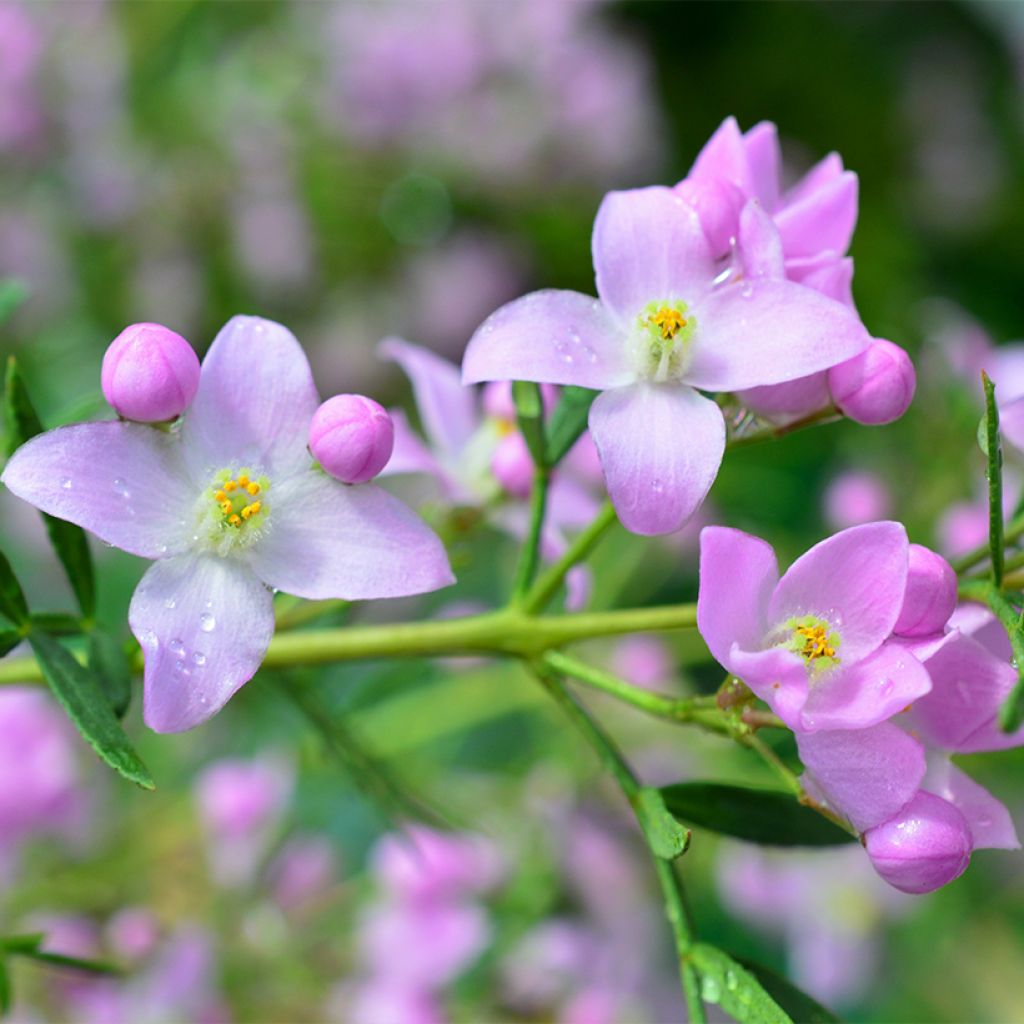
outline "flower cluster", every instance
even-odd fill
[[[950,623],[957,601],[956,576],[944,559],[920,545],[909,544],[902,525],[882,521],[846,529],[808,550],[780,579],[774,553],[766,542],[737,530],[712,526],[701,532],[699,628],[716,660],[750,687],[794,732],[806,772],[804,789],[847,820],[863,837],[868,854],[881,877],[906,892],[929,892],[962,874],[975,847],[1016,848],[1020,845],[1005,807],[950,762],[950,754],[999,749],[1024,744],[1024,731],[1007,737],[998,727],[995,715],[1018,677],[1002,651],[992,651]]]

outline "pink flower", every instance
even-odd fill
[[[842,474],[831,481],[824,496],[824,517],[830,527],[837,530],[885,518],[891,510],[892,502],[890,493],[884,482],[875,474],[864,471],[851,471]]]
[[[293,335],[280,325],[253,317],[234,317],[218,334],[203,363],[197,396],[174,433],[125,422],[89,423],[60,428],[32,439],[12,456],[1,478],[12,492],[52,515],[77,523],[111,544],[155,562],[135,591],[128,620],[145,653],[145,721],[158,733],[190,729],[212,716],[257,671],[274,631],[272,588],[310,599],[395,597],[433,590],[453,582],[448,562],[438,538],[398,500],[372,484],[345,486],[316,469],[307,449],[309,424],[320,402],[305,355]]]
[[[861,728],[883,722],[931,689],[928,673],[905,645],[889,642],[903,606],[908,578],[909,546],[904,528],[896,522],[881,522],[854,527],[830,537],[803,554],[780,579],[775,556],[767,542],[731,528],[707,527],[701,535],[698,629],[718,662],[742,680],[796,732]]]
[[[840,303],[782,277],[779,234],[756,201],[747,204],[740,215],[739,244],[757,251],[760,266],[743,281],[721,278],[725,268],[706,239],[697,211],[669,189],[656,187],[606,195],[594,224],[593,247],[599,301],[576,292],[551,290],[532,293],[499,309],[473,334],[463,364],[464,382],[517,379],[586,387],[602,391],[591,408],[589,426],[602,461],[608,492],[625,527],[640,534],[658,534],[676,531],[701,504],[717,473],[725,445],[725,423],[719,407],[699,391],[730,391],[796,379],[855,356],[868,345],[868,336],[856,315]]]

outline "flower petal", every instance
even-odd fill
[[[417,473],[440,475],[441,471],[440,463],[409,423],[404,410],[397,408],[389,409],[394,428],[394,444],[391,457],[379,476],[390,476]]]
[[[503,306],[490,316],[472,336],[463,361],[463,383],[470,384],[485,381],[524,380],[601,389],[620,386],[636,378],[627,352],[627,338],[598,299],[577,292],[549,289],[531,293]]]
[[[853,172],[843,171],[823,184],[814,168],[807,174],[811,185],[804,184],[775,212],[775,222],[782,237],[784,249],[788,257],[811,256],[826,248],[844,254],[850,244],[858,213],[858,178]]]
[[[825,619],[841,635],[841,645],[838,652],[841,663],[848,668],[876,650],[890,634],[901,609],[905,590],[910,546],[903,525],[891,521],[856,526],[840,532],[814,546],[797,560],[782,577],[771,600],[768,616],[770,624],[779,625],[791,618],[811,615]]]
[[[435,534],[403,503],[374,484],[344,485],[313,469],[291,478],[277,493],[270,515],[269,532],[251,549],[251,565],[256,574],[271,587],[308,599],[344,598],[351,600],[405,596],[439,589],[454,581],[443,546]]]
[[[998,725],[998,710],[1017,681],[1017,673],[1009,663],[993,655],[970,636],[959,635],[934,653],[925,663],[933,682],[932,692],[914,704],[911,714],[914,730],[929,744],[943,750],[962,753],[1006,749],[1024,744],[1024,730],[1008,735]]]
[[[729,653],[728,667],[792,729],[799,729],[802,710],[806,703],[809,691],[809,676],[806,663],[800,655],[780,647],[751,651],[743,650],[735,643]]]
[[[781,153],[775,124],[763,120],[743,134],[743,145],[746,152],[751,192],[769,210],[775,209],[779,196],[779,173],[781,165]]]
[[[1014,400],[1000,407],[999,414],[999,426],[1002,434],[1008,442],[1018,449],[1024,451],[1024,397],[1014,399]]]
[[[712,178],[725,178],[740,187],[747,194],[751,194],[750,158],[745,140],[734,117],[728,116],[701,149],[687,177],[696,180]],[[751,129],[751,135],[762,126],[758,125],[755,129]],[[753,148],[757,149],[756,139]]]
[[[136,588],[129,610],[129,623],[144,652],[144,716],[147,726],[159,733],[178,732],[193,728],[213,716],[258,669],[274,632],[273,597],[247,566],[237,560],[203,556],[183,556],[152,565]]]
[[[278,323],[251,316],[235,316],[221,329],[203,360],[198,392],[182,423],[182,438],[189,467],[198,481],[224,467],[250,466],[271,473],[289,473],[310,461],[307,449],[310,421],[320,402],[307,358],[293,334]]]
[[[891,723],[885,722],[867,729],[819,732],[796,735],[799,756],[816,787],[836,811],[844,816],[861,833],[892,818],[916,793],[926,772],[925,754],[922,745]]]
[[[771,546],[765,541],[739,530],[710,525],[702,530],[700,536],[699,588],[697,614],[698,629],[713,656],[728,670],[733,671],[728,659],[734,643],[747,650],[757,650],[763,645],[767,626],[766,616],[771,594],[779,579],[776,556]]]
[[[806,731],[866,728],[884,721],[903,710],[907,705],[929,693],[932,683],[929,673],[914,656],[897,646],[884,644],[877,652],[847,668],[841,665],[833,672],[813,684],[801,718],[801,728]]]
[[[387,338],[378,346],[378,353],[383,357],[398,363],[411,382],[419,415],[428,440],[437,451],[455,457],[461,451],[480,423],[476,393],[463,385],[459,368],[425,348],[411,344],[399,338]]]
[[[709,287],[717,272],[715,261],[696,210],[670,189],[661,186],[607,193],[595,219],[592,244],[598,296],[625,328],[632,329],[635,321],[649,302],[683,300],[689,303]]]
[[[719,406],[687,387],[639,384],[602,393],[592,405],[589,418],[591,433],[599,453],[610,497],[624,526],[635,533],[650,535],[669,533],[679,529],[701,504],[716,476],[724,452],[725,426]]]
[[[928,771],[923,784],[928,791],[954,804],[966,818],[970,827],[975,848],[1020,849],[1020,843],[1011,816],[1003,803],[944,757],[929,758]]]
[[[744,274],[747,279],[764,278],[780,280],[785,278],[785,265],[781,237],[772,219],[758,200],[750,200],[745,205],[740,215],[737,243],[737,251]]]
[[[188,541],[186,520],[197,497],[185,474],[178,438],[146,425],[115,421],[69,425],[38,435],[19,448],[8,462],[0,479],[12,493],[52,516],[80,525],[106,542],[141,557],[154,559],[172,556],[184,550]]]
[[[685,375],[686,383],[707,391],[732,391],[797,379],[844,362],[864,351],[872,340],[854,311],[812,289],[793,282],[763,279],[725,284],[702,296],[693,308],[697,322],[692,361]]]

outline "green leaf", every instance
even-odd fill
[[[0,950],[8,953],[13,952],[24,952],[38,949],[46,937],[44,933],[29,933],[25,934],[8,936],[0,938]]]
[[[0,551],[0,613],[17,626],[27,626],[30,620],[27,603],[22,589],[6,556]]]
[[[16,630],[0,630],[0,658],[4,657],[20,643],[24,638],[23,634]]]
[[[671,861],[682,855],[688,848],[691,835],[669,812],[660,791],[654,788],[644,787],[639,791],[635,808],[640,823],[653,853],[662,859]]]
[[[92,560],[85,533],[80,527],[44,513],[43,517],[51,544],[65,571],[80,608],[86,617],[91,618],[95,612],[95,578]],[[32,403],[15,358],[11,356],[8,360],[5,384],[5,411],[11,452],[44,430]]]
[[[540,387],[536,383],[517,381],[513,383],[513,397],[516,407],[518,424],[535,466],[546,466],[546,441],[544,432],[543,405]]]
[[[1002,454],[999,430],[999,415],[995,397],[995,385],[983,370],[982,379],[985,397],[985,427],[989,508],[989,542],[992,565],[992,581],[997,588],[1002,584],[1004,560],[1004,532],[1002,501]]]
[[[661,790],[667,808],[677,818],[712,831],[760,844],[784,846],[820,846],[837,845],[854,841],[852,836],[813,810],[800,804],[792,795],[779,791],[708,782],[687,782],[666,787]]]
[[[590,407],[600,392],[572,386],[562,388],[561,398],[550,418],[547,434],[547,453],[549,466],[555,466],[566,455],[586,429]]]
[[[40,949],[11,950],[11,955],[17,955],[25,957],[37,962],[74,969],[96,974],[111,975],[119,975],[124,972],[117,966],[107,962],[74,957],[56,953],[51,953]]]
[[[155,785],[147,769],[133,748],[116,718],[99,679],[92,671],[79,663],[70,652],[45,633],[31,632],[28,638],[48,684],[83,736],[105,762],[127,779],[146,789],[154,789]]]
[[[702,1000],[717,1005],[741,1024],[793,1024],[792,1020],[762,986],[755,975],[723,951],[709,944],[697,943],[689,950],[687,957],[700,975]]]
[[[11,985],[6,963],[4,959],[0,958],[0,1016],[6,1015],[9,1011],[13,1001]]]
[[[83,625],[81,620],[78,616],[65,613],[51,613],[46,612],[31,614],[31,626],[54,636],[77,636],[83,632]]]
[[[114,636],[97,630],[90,634],[88,666],[98,678],[112,710],[118,718],[122,718],[127,710],[132,696],[132,671],[130,662],[122,644]]]
[[[734,957],[736,961],[753,974],[770,997],[798,1024],[839,1024],[840,1018],[782,976],[758,963],[739,957]]]
[[[0,326],[6,323],[28,296],[29,292],[27,285],[21,281],[14,278],[0,282]]]

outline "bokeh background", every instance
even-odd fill
[[[983,464],[976,443],[982,365],[1007,389],[1024,390],[1016,339],[1024,332],[1024,6],[1014,3],[602,3],[597,0],[382,0],[372,3],[0,2],[0,278],[24,296],[2,333],[48,426],[103,414],[98,365],[107,343],[129,322],[159,321],[187,336],[201,353],[231,314],[249,312],[287,323],[308,349],[323,394],[358,390],[411,411],[407,381],[375,352],[381,338],[397,334],[457,361],[473,329],[495,306],[534,286],[592,289],[588,234],[605,190],[678,180],[724,116],[777,122],[793,178],[833,148],[861,178],[854,295],[869,330],[909,348],[918,367],[918,399],[901,423],[881,429],[839,423],[729,455],[702,516],[767,536],[786,559],[848,521],[891,515],[906,522],[912,538],[955,555],[984,537]],[[626,809],[534,685],[512,665],[466,661],[343,666],[287,679],[316,690],[328,721],[319,729],[284,699],[272,673],[261,673],[213,722],[186,736],[154,737],[131,709],[128,728],[159,783],[156,794],[138,793],[103,768],[43,701],[0,697],[0,932],[48,930],[55,949],[117,959],[135,968],[124,983],[61,979],[31,964],[14,967],[15,1019],[103,1021],[663,1021],[682,1015],[659,898]],[[1024,858],[982,850],[965,878],[931,897],[898,899],[875,880],[859,852],[769,855],[698,832],[683,865],[702,937],[776,967],[855,1021],[1023,1021]],[[355,609],[351,621],[450,614],[503,601],[516,547],[483,520],[424,510],[449,541],[460,587],[427,600]],[[591,603],[599,609],[695,597],[693,531],[662,544],[614,534],[595,558]],[[652,723],[592,699],[650,782],[703,778],[769,782],[758,762],[723,742]],[[414,909],[391,864],[396,807],[381,773],[409,799],[479,840],[438,854],[459,879]],[[692,637],[599,644],[588,653],[634,681],[679,694],[713,689],[721,676]],[[0,541],[39,609],[67,610],[71,599],[33,511],[0,493]],[[143,563],[99,545],[101,619],[127,641],[126,605]],[[1024,820],[1024,754],[969,758],[971,772]],[[26,814],[27,792],[47,813]]]

